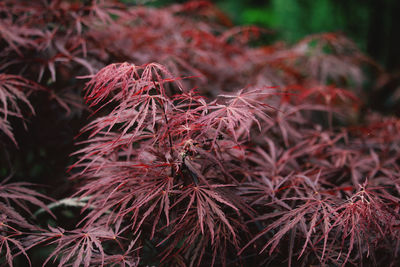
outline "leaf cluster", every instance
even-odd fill
[[[64,200],[55,201],[29,188],[32,184],[20,183],[0,184],[0,263],[11,266],[19,254],[30,262],[29,249],[47,246],[52,250],[40,264],[64,266],[136,266],[156,263],[167,266],[203,266],[278,265],[284,262],[294,266],[323,265],[343,266],[354,265],[396,266],[399,262],[400,142],[400,119],[366,111],[363,67],[382,69],[358,50],[355,44],[340,34],[328,33],[309,36],[292,46],[280,43],[255,48],[250,42],[267,31],[253,27],[231,27],[226,17],[209,1],[194,1],[162,8],[154,8],[137,5],[128,6],[112,1],[36,1],[6,0],[0,3],[0,114],[1,144],[21,143],[14,128],[15,118],[25,121],[44,107],[57,105],[59,118],[74,118],[85,125],[77,135],[77,147],[71,157],[74,162],[69,168],[71,191]],[[59,209],[71,207],[82,211],[72,215],[77,221],[72,228],[62,227],[62,222],[42,227],[35,220],[36,215],[46,212],[51,216]],[[88,123],[83,121],[84,110],[92,112]],[[37,96],[42,93],[46,95],[46,102]],[[44,200],[53,202],[46,207]],[[30,211],[39,208],[35,215]]]

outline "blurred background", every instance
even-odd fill
[[[274,32],[268,42],[279,40],[293,43],[309,34],[325,32],[339,32],[343,33],[355,41],[362,51],[369,55],[384,67],[388,72],[397,72],[400,68],[400,36],[398,32],[400,24],[400,0],[394,0],[279,0],[213,0],[217,5],[231,20],[234,25],[245,25],[252,24],[267,28]],[[162,6],[177,3],[182,3],[188,1],[158,0],[141,0],[146,5]],[[126,3],[136,3],[140,0],[122,0]]]

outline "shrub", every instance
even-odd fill
[[[28,252],[50,250],[43,259],[34,259],[32,265],[113,266],[166,265],[196,266],[268,264],[311,265],[395,265],[399,263],[400,121],[395,117],[386,117],[374,112],[365,113],[367,95],[362,89],[365,78],[361,69],[372,64],[351,41],[338,34],[322,34],[307,37],[292,47],[281,44],[258,47],[251,46],[252,39],[265,32],[254,27],[229,28],[223,15],[209,2],[199,1],[157,9],[136,5],[128,7],[111,1],[71,1],[32,2],[8,0],[0,4],[0,45],[4,59],[0,68],[0,128],[3,133],[4,161],[10,166],[5,175],[18,175],[18,152],[16,145],[22,141],[11,127],[19,122],[9,117],[21,118],[24,123],[39,110],[35,124],[44,125],[43,105],[67,123],[77,122],[74,130],[84,124],[88,110],[92,113],[89,123],[64,141],[67,148],[75,134],[78,147],[70,157],[74,162],[69,168],[68,189],[54,200],[27,187],[27,183],[1,184],[0,193],[2,211],[0,257],[2,263],[11,265],[24,255],[29,264],[34,257]],[[86,106],[81,100],[81,87]],[[40,207],[34,214],[29,210]]]

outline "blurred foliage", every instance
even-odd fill
[[[343,1],[321,0],[317,1],[309,0],[281,0],[259,1],[243,1],[220,1],[220,7],[232,14],[235,22],[239,24],[254,24],[265,27],[279,30],[279,38],[291,42],[297,41],[307,35],[313,33],[339,31],[349,34],[357,39],[362,47],[365,47],[364,39],[367,33],[366,24],[368,20],[368,5],[359,5],[358,1]],[[351,12],[351,17],[346,13]]]
[[[295,42],[310,34],[325,32],[342,32],[356,42],[360,48],[390,70],[400,69],[400,52],[397,48],[400,41],[396,32],[400,22],[398,14],[400,10],[400,0],[317,0],[216,0],[217,5],[230,16],[234,23],[238,25],[244,25],[253,24],[271,29],[276,33],[268,41],[282,40],[291,43]],[[132,4],[136,3],[157,6],[186,2],[185,0],[122,0],[123,2]]]
[[[355,0],[351,1],[343,0],[269,0],[265,1],[249,0],[221,0],[217,2],[221,8],[230,14],[236,24],[254,24],[276,30],[275,40],[283,40],[292,43],[310,34],[325,32],[341,32],[353,39],[362,50],[373,57],[389,69],[399,69],[400,54],[397,47],[400,40],[396,32],[400,22],[398,14],[400,10],[400,1],[394,0]]]
[[[357,40],[362,47],[365,47],[364,39],[367,33],[366,27],[369,16],[369,6],[366,0],[356,0],[352,1],[336,0],[268,0],[264,1],[260,0],[216,0],[217,5],[224,11],[230,15],[235,24],[253,24],[269,28],[278,30],[279,34],[279,39],[283,39],[290,42],[295,42],[307,35],[313,33],[337,31],[342,31],[349,34]],[[177,1],[171,0],[122,0],[126,3],[143,3],[156,6],[187,2],[184,0]]]

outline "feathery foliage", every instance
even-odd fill
[[[24,260],[32,265],[81,266],[208,266],[275,265],[284,263],[290,266],[317,265],[351,266],[356,265],[395,266],[399,264],[400,142],[400,119],[365,110],[368,96],[363,87],[366,77],[362,70],[367,67],[375,70],[380,76],[381,68],[358,50],[352,42],[340,34],[330,33],[309,36],[292,46],[280,43],[267,46],[254,46],[252,41],[268,32],[255,27],[232,27],[226,16],[208,1],[195,1],[158,8],[136,5],[126,6],[115,1],[39,1],[5,0],[0,3],[0,141],[8,167],[1,175],[18,176],[19,157],[24,157],[37,140],[27,134],[50,131],[47,115],[54,114],[58,123],[70,124],[70,134],[51,143],[46,138],[37,144],[44,155],[57,143],[56,154],[73,151],[68,172],[57,175],[66,179],[58,182],[58,201],[34,191],[29,183],[0,183],[0,263],[11,266]],[[34,250],[48,251],[44,259],[35,259]],[[18,131],[18,118],[26,125],[26,135]]]

